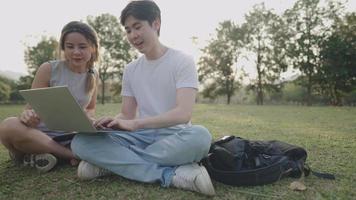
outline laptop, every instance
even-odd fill
[[[57,86],[53,87],[41,88],[23,90],[18,91],[31,106],[50,130],[60,131],[64,131],[70,133],[84,133],[105,132],[109,132],[104,130],[97,130],[87,116],[73,96],[67,86]]]

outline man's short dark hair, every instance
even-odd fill
[[[132,1],[122,10],[120,18],[120,22],[124,27],[126,19],[130,16],[132,16],[137,19],[140,20],[148,21],[150,25],[157,19],[161,21],[161,13],[159,8],[156,3],[150,0],[142,0],[138,1]],[[159,29],[158,31],[158,36],[159,34]]]

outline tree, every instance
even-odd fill
[[[121,80],[123,73],[124,66],[134,58],[136,57],[136,52],[131,49],[130,45],[125,38],[125,34],[118,20],[115,16],[108,14],[103,14],[96,17],[91,16],[87,17],[88,24],[90,24],[96,31],[98,35],[101,48],[100,51],[101,56],[99,66],[98,65],[99,78],[101,82],[101,103],[104,104],[105,102],[106,81],[114,77],[115,75]],[[120,91],[121,84],[118,89]]]
[[[38,44],[32,47],[28,46],[27,47],[25,51],[25,64],[26,62],[28,68],[29,76],[33,79],[37,70],[40,65],[47,61],[56,59],[57,58],[58,42],[55,38],[51,37],[47,38],[44,35]]]
[[[241,54],[238,48],[241,48],[243,39],[245,34],[243,29],[235,25],[230,21],[226,21],[221,23],[217,29],[217,38],[211,40],[207,47],[202,49],[203,54],[200,58],[199,63],[199,80],[206,83],[203,92],[203,96],[214,99],[218,96],[226,95],[227,99],[227,104],[229,104],[232,96],[239,84],[236,79],[237,75],[237,70],[234,66],[237,60]]]
[[[26,89],[30,88],[35,75],[40,65],[47,61],[57,59],[58,42],[55,38],[51,37],[42,36],[41,40],[34,46],[26,46],[24,59],[26,64],[28,68],[29,75],[23,76],[13,85],[11,85],[11,90],[9,98],[12,101],[18,101],[23,99],[19,93],[18,90]]]
[[[276,80],[279,79],[281,71],[286,70],[287,66],[285,58],[285,47],[283,41],[287,38],[284,31],[283,21],[275,14],[270,10],[266,10],[263,3],[254,6],[253,10],[245,16],[246,22],[244,25],[246,27],[248,35],[247,40],[247,49],[256,56],[255,62],[256,64],[257,77],[256,82],[252,84],[249,88],[257,91],[257,96],[256,100],[258,105],[263,105],[263,90],[269,90],[273,89],[277,91],[278,87],[274,87]]]
[[[333,27],[333,33],[322,43],[320,55],[321,63],[321,67],[317,75],[317,80],[323,93],[327,95],[330,99],[330,103],[333,105],[342,105],[342,96],[356,88],[356,12],[345,16],[344,20],[338,20]]]
[[[249,88],[256,91],[257,95],[256,99],[257,105],[263,105],[264,94],[264,90],[277,90],[280,88],[276,86],[276,81],[279,79],[281,71],[285,71],[287,67],[285,59],[284,43],[280,41],[285,40],[283,21],[275,14],[270,10],[266,10],[264,3],[254,6],[252,11],[245,16],[246,21],[245,25],[248,33],[247,42],[247,49],[256,56],[255,58],[257,77],[256,81]]]
[[[13,82],[9,79],[5,77],[1,76],[0,77],[0,102],[3,102],[8,101],[11,93],[11,89],[12,89],[11,87],[12,83],[10,82]]]
[[[303,79],[303,77],[299,77],[299,78],[293,81],[289,81],[284,83],[282,90],[283,95],[282,97],[283,101],[290,103],[296,103],[301,104],[305,102],[306,93],[306,89],[299,84],[297,83],[301,81],[300,79]]]
[[[58,42],[55,38],[51,37],[48,38],[44,36],[42,36],[41,40],[34,46],[27,46],[25,50],[25,57],[24,59],[26,64],[27,64],[29,75],[21,77],[19,81],[18,80],[18,85],[20,85],[20,89],[27,89],[31,87],[31,84],[38,69],[41,64],[50,60],[54,60],[57,58],[58,48]],[[19,95],[16,91],[14,97],[17,99]]]
[[[307,90],[307,105],[311,106],[312,100],[312,95],[313,87],[316,84],[315,77],[321,65],[320,58],[320,45],[325,39],[330,32],[330,27],[326,24],[330,24],[330,19],[339,14],[338,13],[342,8],[340,3],[329,1],[328,7],[321,7],[318,0],[298,0],[294,5],[292,9],[287,10],[284,15],[286,21],[290,28],[289,32],[291,36],[288,41],[288,54],[292,61],[294,68],[298,69],[307,80],[303,85]]]
[[[25,76],[21,76],[17,82],[16,83],[16,87],[15,85],[14,89],[10,95],[10,100],[13,101],[22,101],[24,100],[22,96],[20,95],[19,90],[29,89],[31,86],[33,79],[33,77],[29,75]]]

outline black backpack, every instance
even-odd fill
[[[229,185],[240,186],[246,186],[261,185],[275,182],[284,177],[292,177],[296,178],[309,175],[311,171],[309,167],[305,163],[307,158],[307,154],[306,150],[300,147],[276,140],[270,141],[254,141],[232,136],[226,136],[212,143],[208,156],[202,159],[202,163],[206,168],[212,179]],[[319,177],[331,179],[335,178],[333,175],[329,174],[314,172],[312,171],[313,174]]]

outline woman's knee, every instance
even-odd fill
[[[10,117],[8,118],[7,118],[0,123],[0,128],[3,129],[10,129],[14,127],[18,124],[21,123],[19,119],[16,117]]]
[[[10,138],[15,137],[16,137],[16,132],[20,132],[21,126],[23,126],[23,125],[17,117],[10,117],[8,118],[7,118],[0,123],[0,137],[1,141],[9,140]]]

